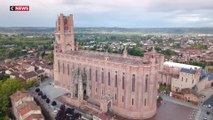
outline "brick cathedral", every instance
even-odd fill
[[[126,49],[124,49],[123,54],[113,54],[105,52],[98,52],[83,50],[78,50],[78,42],[74,42],[74,30],[73,15],[65,16],[61,13],[58,17],[56,24],[55,42],[54,51],[54,79],[55,85],[66,89],[70,92],[70,96],[66,99],[72,105],[80,108],[87,107],[99,113],[113,112],[113,113],[128,119],[144,119],[152,117],[156,114],[157,91],[158,77],[158,73],[162,67],[164,59],[163,55],[157,53],[154,49],[150,52],[144,53],[144,57],[137,57],[129,56]]]

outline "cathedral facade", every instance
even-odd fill
[[[98,52],[83,50],[78,50],[78,43],[74,41],[74,28],[73,15],[65,16],[61,13],[58,17],[56,24],[55,42],[54,51],[54,81],[55,85],[67,89],[70,93],[69,99],[71,104],[77,107],[87,106],[102,113],[111,112],[128,119],[144,119],[152,117],[156,114],[157,88],[158,80],[157,75],[161,68],[164,60],[164,56],[157,53],[154,49],[150,52],[145,53],[143,57],[137,57],[129,56],[126,49],[123,52],[123,54],[112,54],[105,52]]]

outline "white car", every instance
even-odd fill
[[[207,106],[208,108],[212,108],[212,107],[209,103]]]
[[[55,113],[56,113],[59,111],[57,110],[52,111]]]

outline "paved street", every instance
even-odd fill
[[[174,116],[178,116],[178,114],[183,117],[179,120],[203,120],[205,118],[208,120],[213,120],[213,115],[212,111],[213,109],[206,106],[205,107],[201,105],[197,106],[194,105],[185,101],[170,97],[166,95],[161,95],[164,101],[169,102],[170,106],[169,105],[168,109],[172,109],[175,110],[177,115],[174,114]],[[182,113],[181,114],[178,112],[179,109],[176,107],[172,106],[172,104],[171,103],[182,106],[182,110],[188,114]],[[207,101],[203,103],[206,105],[211,104],[213,104],[213,96],[210,97],[210,98],[206,100]],[[210,90],[207,90],[205,93],[206,96],[210,94],[211,94]],[[161,107],[163,106],[161,106],[158,111],[160,111],[157,113],[159,114],[163,114],[160,110],[164,109]],[[211,114],[207,115],[207,111],[211,112],[209,113]],[[168,111],[172,113],[169,113],[170,115],[173,114],[171,111]],[[162,120],[158,118],[156,119],[154,120]],[[174,119],[170,119],[172,120],[176,120],[176,118],[172,118]],[[184,115],[188,117],[186,118],[185,118],[182,116],[185,116]],[[165,120],[167,119],[169,118],[165,118]],[[192,109],[187,109],[190,108]],[[167,102],[166,104],[168,104]],[[169,108],[170,107],[172,108]],[[185,107],[187,108],[184,108]]]
[[[159,108],[158,108],[156,116],[153,118],[148,120],[194,120],[197,112],[198,111],[198,107],[188,102],[181,100],[165,95],[161,95],[163,94],[159,95],[163,98],[163,100]]]
[[[58,110],[59,110],[61,105],[65,103],[62,103],[56,99],[57,97],[66,93],[66,90],[62,89],[63,88],[54,87],[54,85],[52,83],[51,79],[48,78],[43,81],[41,82],[40,83],[38,87],[32,87],[30,90],[30,91],[32,94],[47,111],[49,111],[49,113],[53,120],[54,120]],[[35,91],[36,88],[40,88],[41,91],[50,99],[50,103],[48,105],[46,102],[46,98],[45,100],[43,99],[39,96],[37,94]],[[87,115],[83,113],[77,109],[75,109],[75,112],[81,113],[82,115],[82,117],[87,118],[91,118],[91,116],[89,115]],[[52,101],[56,101],[57,103],[57,105],[56,106],[52,106],[51,103]],[[72,108],[74,107],[65,104],[66,108]]]
[[[196,117],[196,120],[201,120],[205,118],[207,118],[207,120],[213,120],[213,107],[212,109],[213,103],[213,95],[207,99],[201,106],[200,104],[199,110]],[[209,112],[209,115],[206,113]]]
[[[196,109],[195,109],[181,105],[177,104],[176,103],[165,100],[164,100],[160,106],[157,111],[157,113],[155,117],[148,120],[194,120],[195,115],[196,111]]]
[[[51,79],[47,78],[43,81],[41,82],[40,83],[38,87],[32,87],[30,90],[30,91],[35,98],[35,99],[39,101],[40,105],[41,103],[43,107],[48,111],[49,111],[49,113],[52,119],[54,120],[55,117],[57,113],[57,109],[58,111],[59,109],[62,104],[63,103],[61,103],[57,101],[56,100],[57,104],[56,106],[52,106],[51,103],[53,101],[55,101],[55,94],[54,96],[50,94],[46,93],[46,91],[44,90],[42,90],[48,86],[51,86]],[[39,96],[37,94],[35,91],[36,88],[40,88],[45,95],[48,95],[46,96],[50,99],[50,103],[48,105],[46,102],[46,98],[45,100],[43,99]],[[55,92],[51,90],[49,90],[52,92]]]
[[[191,103],[187,102],[183,100],[181,100],[171,97],[167,95],[162,95],[160,96],[164,99],[163,100],[177,104],[191,108],[196,109],[197,109],[199,108],[195,105]]]
[[[204,97],[201,96],[200,99],[201,99],[203,103],[205,101],[213,95],[213,88],[211,87],[212,88],[208,88],[199,92],[199,94],[206,96]]]
[[[209,109],[205,107],[201,106],[200,106],[198,111],[195,117],[195,120],[204,120],[205,117],[206,119],[207,120],[213,120],[213,115],[212,117],[213,113],[212,115],[212,109]],[[207,111],[211,112],[209,113],[211,114],[207,115]]]
[[[148,120],[203,120],[203,118],[207,118],[207,120],[213,120],[212,118],[212,114],[208,115],[205,113],[210,110],[205,107],[195,105],[185,101],[181,100],[165,95],[160,95],[163,99],[163,101],[161,105],[158,109],[158,111],[155,117]],[[35,91],[35,87],[31,88],[31,91],[34,96],[39,100],[40,104],[42,104],[45,108],[49,112],[53,119],[55,118],[56,112],[60,107],[62,103],[61,103],[55,99],[59,94],[57,96],[57,92],[60,92],[60,89],[53,89],[49,86],[54,86],[51,84],[51,80],[50,79],[46,79],[46,80],[40,83],[39,87],[51,100],[51,101],[55,100],[57,103],[57,105],[53,107],[51,104],[47,104],[45,100],[41,99],[41,97],[37,95],[38,94],[33,91]],[[207,100],[206,104],[213,101],[213,96],[208,100]],[[205,92],[202,92],[206,95],[210,94],[212,92],[208,92],[211,90],[209,90]],[[66,105],[66,107],[72,107],[67,105]],[[65,91],[64,91],[63,94],[67,92]],[[56,93],[52,95],[51,96],[52,93]],[[76,111],[81,112],[76,109]]]
[[[200,94],[204,96],[206,97],[202,97],[202,96],[200,98],[203,104],[200,104],[199,109],[199,111],[197,112],[195,120],[204,120],[202,119],[207,118],[207,120],[213,120],[213,117],[212,108],[208,108],[207,105],[211,104],[209,105],[213,106],[213,88],[208,88],[204,90],[199,93]],[[208,112],[211,114],[207,115],[207,113]]]
[[[47,104],[45,99],[44,101],[40,96],[36,95],[38,94],[33,91],[35,91],[35,87],[34,87],[30,89],[31,94],[33,95],[36,100],[40,103],[45,110],[49,112],[49,114],[52,119],[53,120],[54,120],[54,119],[56,115],[56,113],[54,111],[56,108],[51,105],[51,103]]]

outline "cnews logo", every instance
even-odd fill
[[[9,10],[10,8],[10,11],[29,11],[29,6],[10,6]]]

